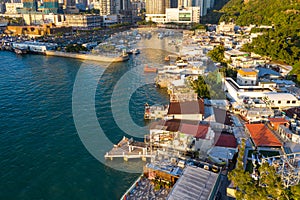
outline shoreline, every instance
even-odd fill
[[[103,62],[123,62],[129,60],[129,56],[128,55],[122,56],[122,55],[114,57],[111,57],[100,55],[85,54],[79,53],[70,53],[55,51],[46,51],[44,55],[49,56],[53,56],[69,58],[79,59],[83,60],[87,60]]]

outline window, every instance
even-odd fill
[[[293,99],[292,104],[296,104],[296,101],[294,100]]]
[[[278,104],[281,104],[281,101],[278,101]]]
[[[290,101],[288,99],[287,104],[290,104]]]
[[[247,82],[248,81],[245,81],[245,85]]]

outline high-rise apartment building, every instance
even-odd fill
[[[59,5],[58,0],[43,0],[43,7],[42,5],[41,10],[45,13],[56,13],[54,14],[58,13]]]
[[[35,0],[23,0],[23,5],[24,9],[28,10],[29,11],[37,11],[38,6],[37,5],[37,1]]]
[[[93,5],[94,9],[99,9],[100,11],[100,15],[108,15],[115,14],[115,5],[116,5],[114,0],[94,0],[91,2]]]
[[[178,5],[179,9],[181,7],[192,7],[193,5],[193,0],[178,0]]]
[[[180,0],[170,0],[170,8],[177,8],[178,6],[178,1]]]
[[[213,8],[215,0],[195,0],[194,5],[195,6],[199,6],[200,8],[200,10],[201,16],[205,16],[207,14],[207,10],[211,8]]]
[[[147,0],[146,3],[146,14],[165,14],[166,12],[166,8],[170,8],[170,0]]]

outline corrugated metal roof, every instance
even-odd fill
[[[205,200],[209,199],[214,188],[217,182],[217,181],[219,174],[197,167],[187,166],[184,170],[182,176],[178,180],[169,195],[167,199],[170,200]]]

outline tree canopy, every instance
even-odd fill
[[[202,76],[200,75],[197,80],[191,82],[191,85],[192,87],[198,95],[199,98],[219,99],[225,99],[226,97],[222,87],[222,75],[217,69],[216,71],[208,73],[206,76]]]
[[[224,46],[220,45],[215,47],[214,48],[214,49],[208,52],[208,56],[215,62],[224,62],[224,54],[225,50]]]
[[[236,192],[236,198],[239,199],[251,200],[254,199],[266,200],[270,199],[283,200],[287,199],[292,200],[298,200],[300,193],[300,187],[299,185],[288,188],[284,188],[282,183],[281,178],[276,172],[275,168],[267,163],[265,163],[258,167],[259,179],[255,180],[251,177],[249,172],[244,170],[243,159],[245,152],[245,141],[242,139],[242,143],[239,149],[239,155],[236,169],[230,172],[229,173],[228,178],[235,184],[233,185],[239,188]]]

